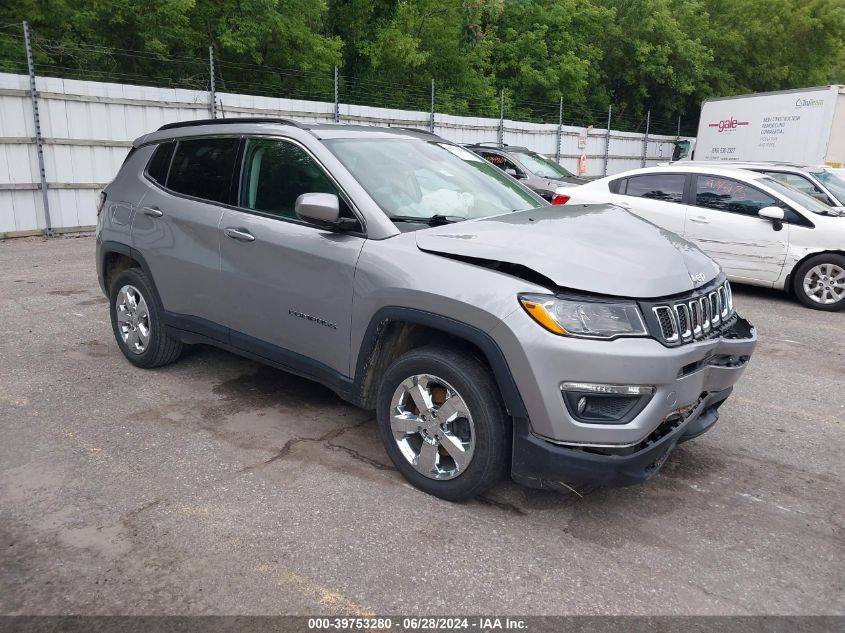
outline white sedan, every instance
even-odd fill
[[[763,174],[738,169],[676,165],[638,169],[593,181],[561,192],[570,197],[568,204],[611,202],[694,243],[716,260],[732,281],[793,291],[801,302],[811,308],[831,311],[845,309],[845,216],[809,196]]]

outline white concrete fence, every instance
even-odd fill
[[[50,223],[44,210],[28,75],[0,73],[0,238],[39,234],[49,228],[55,232],[91,230],[96,222],[96,196],[117,172],[134,139],[171,122],[209,117],[208,92],[44,77],[36,77]],[[577,174],[578,157],[586,155],[588,175],[602,175],[607,161],[607,174],[670,160],[676,136],[648,135],[595,128],[563,126],[560,136],[560,163]],[[333,103],[253,96],[217,92],[217,118],[261,116],[289,118],[305,122],[331,122],[335,115]],[[500,119],[434,115],[434,132],[456,143],[495,142],[499,131]],[[431,113],[339,104],[340,121],[360,124],[402,126],[430,129]],[[558,125],[538,124],[504,119],[504,143],[522,145],[552,157],[557,153]]]

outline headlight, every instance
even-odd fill
[[[528,314],[546,329],[558,335],[593,338],[609,339],[622,336],[646,336],[647,332],[643,319],[637,305],[632,302],[609,302],[574,299],[563,299],[548,295],[519,294],[519,301]]]

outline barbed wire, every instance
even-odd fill
[[[396,81],[338,73],[336,87],[333,67],[318,70],[280,67],[247,61],[227,59],[215,51],[215,82],[218,91],[278,98],[334,102],[336,90],[340,104],[430,112],[432,108],[431,78],[410,76]],[[195,55],[106,46],[81,42],[62,42],[33,35],[32,42],[36,75],[198,90],[209,90],[209,59]],[[504,90],[504,118],[510,121],[567,126],[607,128],[609,111],[579,103],[563,103],[562,114],[560,101],[546,101],[521,97]],[[474,92],[451,87],[447,82],[434,79],[434,110],[439,114],[494,119],[502,117],[500,92],[491,90]],[[14,28],[23,28],[20,23],[0,23],[0,72],[27,73],[22,33],[10,32]],[[610,125],[613,130],[642,133],[646,131],[646,116],[622,111],[610,111]],[[675,135],[678,131],[678,122],[651,118],[648,133]]]

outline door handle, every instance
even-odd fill
[[[152,217],[162,217],[163,213],[158,207],[151,206],[147,207],[143,207],[142,211],[146,215]]]
[[[703,216],[700,216],[696,217],[691,217],[689,221],[701,224],[709,224],[710,220],[707,218]]]
[[[224,230],[225,235],[233,239],[240,241],[247,242],[251,242],[255,240],[255,237],[245,229],[239,229],[230,227],[225,229]]]

